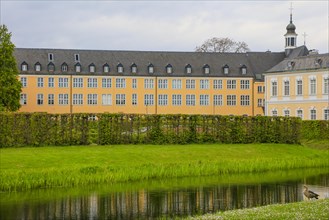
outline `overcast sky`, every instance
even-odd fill
[[[316,1],[168,1],[58,1],[36,0],[32,1],[24,0],[17,1],[13,0],[0,0],[0,12],[1,24],[5,24],[12,33],[12,40],[16,47],[33,48],[95,49],[110,50],[168,51],[193,51],[207,39],[214,37],[229,37],[236,41],[243,41],[247,43],[252,51],[271,51],[276,52],[284,50],[284,36],[290,17],[290,3],[293,2],[293,22],[296,26],[297,40],[299,46],[304,44],[304,33],[306,33],[306,46],[310,49],[318,49],[320,53],[329,53],[328,43],[329,39],[329,0]]]

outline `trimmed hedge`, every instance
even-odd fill
[[[303,121],[298,118],[290,117],[274,117],[258,116],[254,117],[234,116],[206,115],[158,115],[114,114],[58,114],[36,113],[0,113],[0,147],[42,146],[53,145],[57,146],[99,144],[99,145],[120,144],[180,144],[205,143],[299,143],[301,139],[329,139],[329,121]]]
[[[326,121],[322,120],[323,121],[317,120],[309,120],[307,121],[303,121],[302,125],[301,135],[303,139],[312,140],[329,140],[329,122],[327,119]]]

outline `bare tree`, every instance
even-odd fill
[[[248,45],[244,42],[236,42],[233,40],[229,38],[221,38],[213,37],[213,38],[206,40],[201,46],[197,46],[195,49],[196,52],[214,52],[223,53],[227,52],[242,53],[249,51]]]

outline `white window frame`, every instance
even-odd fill
[[[76,105],[83,105],[83,94],[73,94],[73,103],[71,104]]]
[[[296,117],[298,117],[302,119],[303,119],[304,114],[303,116],[303,110],[301,109],[297,109],[296,112]]]
[[[75,68],[75,72],[81,72],[81,66],[80,65],[76,65]]]
[[[283,112],[283,116],[286,117],[290,117],[290,110],[288,109],[284,109]]]
[[[271,96],[274,97],[278,96],[278,83],[275,79],[275,81],[271,81]]]
[[[208,79],[201,79],[200,82],[200,89],[209,89],[210,88],[210,84]]]
[[[24,88],[27,87],[27,77],[21,77],[20,79],[22,87]]]
[[[213,89],[222,89],[223,87],[223,81],[218,79],[216,80],[214,80],[213,83]]]
[[[201,94],[200,97],[200,106],[209,106],[210,102],[210,98],[208,94]]]
[[[303,94],[303,80],[301,79],[297,79],[296,82],[296,95],[298,96],[302,96]]]
[[[79,54],[74,54],[74,61],[76,62],[80,62],[80,58]]]
[[[191,74],[192,72],[192,67],[188,66],[187,68],[186,66],[186,72],[187,74]]]
[[[87,104],[90,105],[97,105],[98,101],[98,94],[87,94]]]
[[[323,111],[323,119],[325,120],[329,120],[329,108],[325,109]]]
[[[158,88],[161,89],[168,89],[168,79],[158,79]]]
[[[196,87],[196,83],[195,79],[186,79],[186,89],[195,89]]]
[[[258,93],[264,93],[264,90],[265,92],[264,86],[258,86],[257,89]]]
[[[68,66],[66,65],[62,65],[61,68],[62,73],[63,72],[67,72],[68,70]]]
[[[227,95],[227,106],[236,106],[237,104],[237,102],[236,95]]]
[[[68,88],[69,82],[69,78],[65,77],[60,77],[58,80],[58,87],[61,88]]]
[[[154,104],[154,94],[144,94],[144,105],[147,106],[153,106]]]
[[[54,57],[53,53],[48,53],[48,60],[49,62],[53,62],[54,61]]]
[[[159,94],[158,97],[158,105],[161,106],[167,106],[168,104],[168,95],[166,94]]]
[[[223,106],[223,95],[214,95],[213,98],[213,105],[216,106]]]
[[[38,77],[37,80],[37,87],[39,88],[43,88],[44,86],[44,78],[42,77]]]
[[[187,94],[186,97],[186,106],[195,106],[196,104],[196,95],[194,94]]]
[[[103,68],[103,72],[106,73],[110,72],[110,69],[108,65],[104,65]]]
[[[227,89],[236,89],[236,80],[227,80]]]
[[[250,106],[250,96],[248,95],[241,95],[240,98],[240,105],[243,106]]]
[[[154,72],[154,67],[152,66],[148,66],[148,72],[149,74],[153,74]]]
[[[48,105],[54,105],[55,103],[55,95],[53,94],[48,94]]]
[[[55,78],[53,77],[49,77],[48,80],[48,87],[50,88],[54,88],[55,84]]]
[[[102,94],[102,105],[112,105],[112,94]]]
[[[323,93],[324,95],[328,95],[329,93],[329,76],[325,76],[327,77],[323,77],[323,87],[322,85],[323,89]]]
[[[310,109],[310,120],[316,120],[317,118],[317,111],[314,107],[313,109]]]
[[[94,65],[90,65],[89,67],[89,71],[90,73],[94,73],[95,71],[95,66]]]
[[[171,66],[167,66],[166,69],[167,74],[172,74],[173,72],[173,67]]]
[[[250,89],[250,80],[240,80],[240,88],[245,90]]]
[[[260,107],[264,107],[265,100],[260,98],[257,100],[257,106]]]
[[[40,72],[41,70],[41,65],[40,64],[36,64],[35,66],[35,70],[36,72]]]
[[[116,88],[126,88],[126,79],[124,78],[116,78]]]
[[[73,87],[76,88],[83,88],[83,78],[81,77],[77,78],[73,78]]]
[[[180,79],[173,79],[172,82],[172,89],[182,89],[182,80]]]
[[[102,88],[111,88],[112,86],[112,79],[110,78],[102,78]]]
[[[87,88],[97,88],[98,86],[98,79],[96,78],[88,78],[87,81]]]
[[[58,94],[58,104],[61,105],[68,105],[69,103],[69,98],[68,94]]]
[[[290,96],[290,81],[288,80],[284,80],[283,83],[283,96]]]
[[[123,106],[126,104],[126,95],[124,94],[116,94],[116,105]]]
[[[138,104],[138,94],[134,93],[132,95],[132,105],[134,105],[134,106]]]
[[[131,73],[136,74],[137,72],[137,66],[135,65],[133,66],[131,66]]]
[[[316,77],[310,77],[309,82],[309,94],[313,96],[314,95],[316,95],[317,89],[316,81],[317,81]]]
[[[172,105],[175,106],[181,106],[182,104],[182,95],[180,94],[173,94],[172,97]]]
[[[27,94],[23,93],[21,93],[20,96],[20,104],[23,105],[27,105]]]
[[[132,87],[133,89],[137,89],[137,80],[138,79],[134,78],[132,80]]]
[[[144,79],[144,89],[154,89],[154,79]]]

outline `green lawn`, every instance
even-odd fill
[[[270,205],[262,207],[253,208],[247,209],[241,209],[223,212],[215,214],[209,214],[201,216],[187,218],[189,219],[198,220],[196,219],[205,220],[219,219],[224,220],[242,220],[240,219],[247,220],[290,220],[294,219],[303,220],[329,220],[329,199],[313,201],[306,201],[295,203]]]
[[[277,144],[211,144],[209,145],[128,145],[106,146],[82,146],[60,147],[18,148],[4,148],[0,150],[1,179],[0,190],[5,191],[44,187],[63,186],[86,185],[94,183],[101,183],[135,181],[156,178],[167,178],[189,176],[196,176],[235,173],[257,172],[317,167],[329,167],[328,151],[311,148],[299,145]]]

